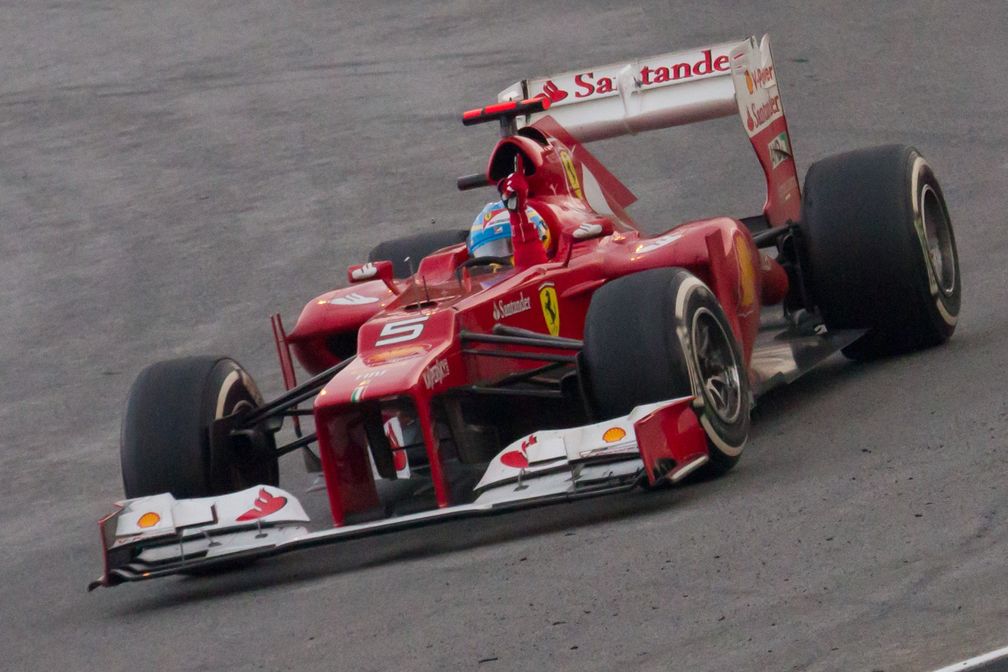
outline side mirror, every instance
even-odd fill
[[[382,280],[387,287],[392,291],[398,295],[399,291],[394,282],[394,274],[393,263],[390,261],[374,261],[356,265],[351,265],[348,269],[348,282],[353,283],[365,282],[376,279]]]

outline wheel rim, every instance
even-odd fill
[[[953,292],[956,280],[956,272],[950,224],[944,208],[937,194],[930,185],[925,184],[921,192],[921,213],[927,246],[928,262],[940,289],[946,296]]]
[[[247,487],[248,475],[254,475],[256,465],[249,460],[249,456],[240,451],[236,451],[232,445],[215,447],[216,452],[225,451],[233,458],[224,463],[220,474],[223,483],[228,491],[238,490]],[[226,415],[230,415],[235,413],[251,411],[254,407],[248,400],[241,399],[229,409]]]
[[[215,441],[214,433],[211,429],[211,490],[223,492],[231,492],[243,489],[255,484],[267,483],[271,477],[267,466],[258,452],[246,449],[255,447],[251,444],[236,445],[234,438],[219,444]],[[216,420],[237,414],[249,413],[261,403],[261,396],[253,381],[243,372],[237,369],[229,372],[220,386],[214,415]]]
[[[728,335],[715,315],[707,308],[700,308],[694,315],[691,332],[694,355],[694,361],[705,403],[725,424],[732,424],[739,416],[743,407],[741,376],[734,349]]]

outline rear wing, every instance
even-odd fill
[[[754,36],[742,42],[728,42],[701,48],[519,81],[498,94],[498,101],[518,101],[546,95],[550,101],[549,109],[517,119],[518,127],[551,117],[582,143],[739,114],[767,180],[767,197],[763,212],[770,226],[781,226],[799,218],[801,198],[787,123],[780,97],[768,35],[758,42]]]

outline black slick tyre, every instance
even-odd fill
[[[278,484],[278,466],[272,434],[254,430],[241,439],[215,430],[214,421],[261,405],[262,398],[252,378],[233,359],[211,356],[199,356],[163,361],[149,366],[140,373],[129,392],[121,433],[121,465],[126,498],[133,498],[169,492],[177,498],[198,497],[237,491],[258,484]]]
[[[625,415],[639,405],[694,395],[694,407],[707,435],[710,461],[704,470],[710,476],[728,471],[738,460],[749,435],[751,394],[741,352],[717,298],[703,282],[684,269],[664,268],[645,271],[613,280],[595,292],[587,314],[581,360],[586,396],[599,420]]]
[[[411,266],[414,271],[422,259],[435,251],[446,247],[453,246],[466,241],[469,234],[469,230],[449,230],[443,231],[424,232],[383,242],[374,247],[369,254],[368,261],[378,261],[387,260],[392,262],[395,278],[406,278],[412,275]]]
[[[961,298],[961,281],[954,234],[942,190],[928,162],[913,147],[891,145],[853,151],[816,162],[807,172],[800,230],[804,248],[803,269],[810,294],[828,329],[868,329],[866,335],[842,351],[851,359],[864,360],[928,347],[945,342],[956,328]]]

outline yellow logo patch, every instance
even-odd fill
[[[560,159],[563,165],[566,178],[570,191],[578,198],[583,200],[585,198],[578,178],[576,169],[571,154],[565,149],[561,149],[559,152]]]
[[[739,308],[744,309],[752,307],[756,302],[757,279],[754,259],[747,243],[742,236],[737,236],[735,240],[739,275]]]
[[[147,512],[140,517],[137,522],[137,526],[141,528],[149,528],[155,526],[160,522],[161,518],[156,512]]]
[[[539,288],[539,296],[545,323],[551,335],[558,336],[560,328],[560,319],[558,298],[556,290],[552,283],[547,283]]]

